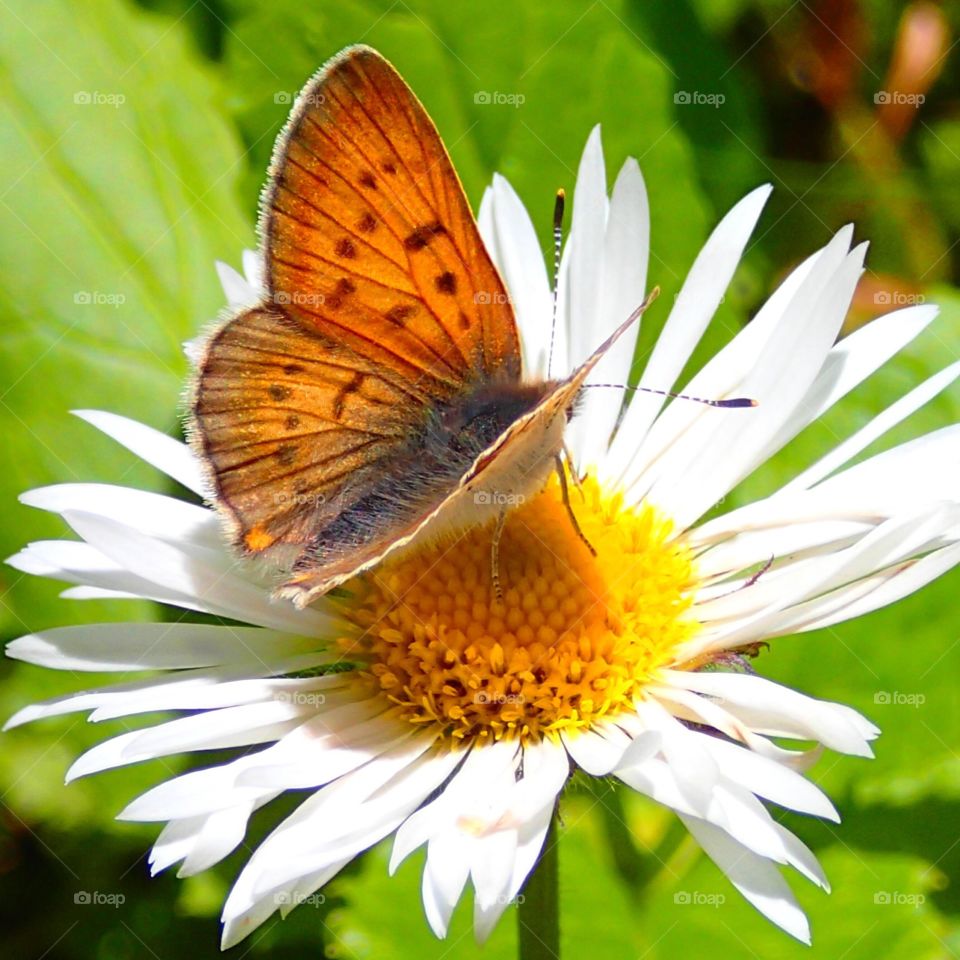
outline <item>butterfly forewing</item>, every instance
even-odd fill
[[[519,347],[513,315],[500,279],[480,239],[463,190],[434,125],[395,69],[371,49],[355,47],[336,58],[302,94],[272,164],[274,179],[265,197],[262,227],[267,254],[267,279],[271,294],[284,300],[287,312],[413,380],[422,381],[434,395],[445,398],[464,383],[503,374],[519,377]]]

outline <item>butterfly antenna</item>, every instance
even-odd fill
[[[554,260],[551,334],[549,351],[547,376],[550,377],[552,366],[557,318],[559,280],[563,234],[563,220],[565,204],[565,192],[562,188],[557,191],[555,202],[553,220]]]
[[[637,386],[632,386],[621,384],[585,384],[583,389],[594,388],[609,388],[631,390],[649,393],[674,399],[678,399],[696,402],[719,408],[740,408],[755,407],[760,404],[757,400],[749,398],[710,399],[656,389]]]

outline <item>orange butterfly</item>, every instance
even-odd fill
[[[574,373],[564,380],[524,381],[514,313],[439,134],[417,98],[386,59],[368,47],[354,46],[337,55],[305,86],[275,147],[259,222],[267,294],[262,302],[231,317],[207,337],[193,392],[191,440],[208,469],[216,504],[227,521],[233,542],[244,554],[271,556],[290,569],[278,593],[300,606],[368,568],[425,531],[434,535],[497,518],[493,550],[493,583],[498,587],[496,554],[505,506],[539,490],[560,461],[564,430],[585,377],[607,349],[639,316],[644,304]]]

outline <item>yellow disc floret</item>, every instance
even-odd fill
[[[624,507],[621,497],[606,495],[591,477],[571,493],[571,503],[583,533],[596,555],[579,539],[564,505],[556,476],[541,494],[511,511],[502,534],[499,565],[502,600],[498,600],[491,573],[492,526],[475,528],[460,537],[407,550],[351,584],[344,612],[364,630],[361,641],[352,641],[344,652],[372,676],[403,718],[416,725],[436,725],[456,743],[518,738],[528,741],[591,725],[595,720],[629,710],[654,669],[669,663],[673,649],[691,637],[697,626],[690,614],[694,573],[689,549],[670,536],[672,523],[650,506]]]

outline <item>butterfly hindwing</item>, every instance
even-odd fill
[[[254,307],[238,315],[214,334],[201,361],[198,387],[194,403],[195,439],[212,474],[217,501],[230,520],[237,545],[254,554],[278,544],[302,545],[350,499],[350,488],[356,489],[405,444],[420,411],[416,398],[391,383],[373,364],[305,329],[279,311]]]

